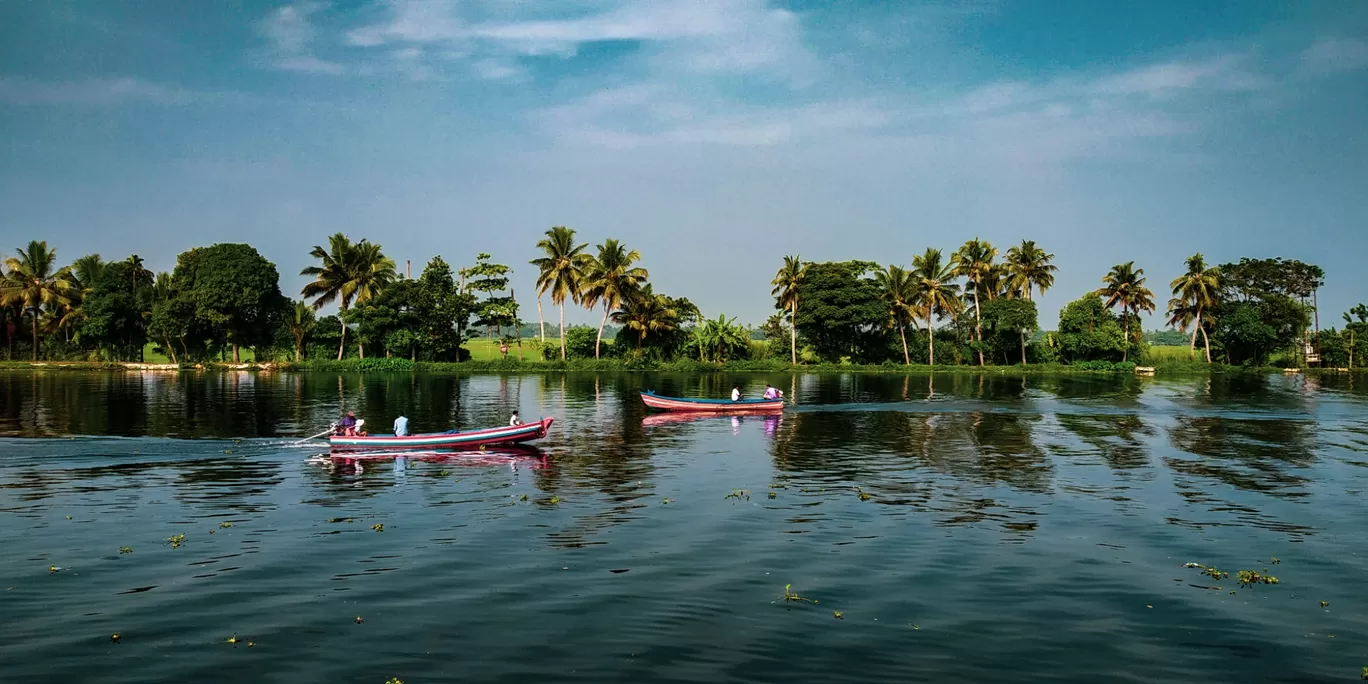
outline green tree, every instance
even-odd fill
[[[906,328],[909,322],[916,321],[916,304],[919,294],[917,290],[918,283],[909,272],[897,265],[891,265],[875,273],[875,281],[881,293],[881,297],[888,312],[888,326],[897,329],[900,338],[905,364],[911,364],[906,335]]]
[[[994,261],[998,251],[989,243],[976,238],[966,242],[951,257],[955,275],[966,278],[969,288],[972,292],[975,316],[975,339],[982,344],[981,297],[989,297],[996,292],[990,289],[987,293],[983,292],[986,278],[996,278],[997,270]],[[983,349],[978,348],[979,365],[984,365]]]
[[[136,267],[128,261],[111,263],[101,270],[89,292],[84,296],[83,313],[78,335],[83,344],[107,351],[113,360],[128,360],[138,358],[146,342],[146,324],[143,311],[151,311],[153,307],[153,291],[151,278],[135,277]]]
[[[1109,308],[1121,307],[1123,331],[1127,333],[1128,343],[1123,350],[1122,361],[1126,360],[1137,328],[1139,311],[1152,312],[1156,309],[1152,291],[1145,287],[1144,269],[1135,269],[1133,261],[1116,265],[1103,278],[1104,286],[1094,293],[1105,299],[1104,305]]]
[[[771,283],[774,287],[771,294],[776,297],[776,307],[788,312],[790,333],[791,361],[793,365],[797,365],[796,342],[798,296],[801,285],[807,270],[807,265],[802,262],[800,256],[785,256],[783,265],[776,274]]]
[[[928,336],[928,357],[930,366],[935,364],[934,343],[935,332],[933,318],[939,316],[953,316],[962,309],[958,284],[952,282],[956,276],[955,266],[944,262],[941,249],[928,248],[923,254],[914,256],[912,266],[912,275],[919,295],[916,304],[919,313],[925,317]]]
[[[1362,352],[1358,349],[1362,346],[1368,346],[1368,307],[1360,303],[1342,315],[1345,324],[1345,338],[1348,361],[1348,367],[1352,369],[1356,355],[1362,360]]]
[[[1128,338],[1117,318],[1104,303],[1100,296],[1094,293],[1069,303],[1061,312],[1058,330],[1055,339],[1061,358],[1070,363],[1089,361],[1113,361],[1119,354],[1123,357],[1128,344]]]
[[[240,347],[268,343],[274,338],[274,325],[284,307],[276,267],[248,244],[219,243],[205,248],[195,248],[179,255],[173,276],[181,290],[193,304],[197,320],[212,327],[232,349],[233,363],[240,363]]]
[[[426,357],[432,360],[460,360],[460,349],[463,342],[463,332],[476,305],[474,296],[461,290],[456,283],[450,266],[439,256],[430,260],[419,277],[417,299],[413,307],[419,318],[420,343]]]
[[[540,297],[549,291],[553,302],[560,309],[561,357],[564,361],[567,357],[564,337],[565,323],[565,303],[567,299],[578,305],[580,298],[581,284],[586,270],[593,261],[592,256],[584,252],[588,243],[575,244],[575,230],[562,226],[557,226],[546,231],[546,237],[535,245],[546,254],[529,262],[540,270],[536,283],[540,320]],[[540,327],[543,346],[545,341],[545,324]]]
[[[804,304],[797,311],[796,326],[819,359],[835,363],[847,356],[856,361],[872,360],[874,354],[887,350],[882,335],[887,317],[878,286],[868,275],[879,267],[875,263],[863,261],[806,263],[806,271],[798,284],[796,294]]]
[[[304,349],[317,324],[316,315],[313,308],[304,301],[293,302],[289,317],[286,322],[286,326],[294,342],[295,354],[295,362],[302,362],[304,358]]]
[[[337,359],[341,359],[344,353],[347,327],[347,312],[351,305],[368,301],[397,278],[395,262],[384,255],[380,245],[371,243],[364,239],[354,244],[340,232],[329,237],[329,247],[315,246],[310,254],[320,261],[319,265],[303,268],[299,274],[314,277],[313,281],[305,285],[301,292],[303,297],[314,299],[313,306],[316,311],[333,302],[338,302],[341,333]],[[358,343],[358,353],[364,359],[364,345]]]
[[[1203,335],[1207,363],[1211,363],[1211,348],[1206,329],[1212,322],[1212,312],[1220,302],[1220,271],[1206,265],[1203,255],[1197,252],[1186,260],[1187,272],[1171,281],[1172,297],[1168,303],[1169,325],[1175,325],[1185,333],[1189,325],[1194,325],[1190,345],[1190,357],[1195,356],[1195,347],[1198,331]]]
[[[31,241],[27,247],[16,250],[16,256],[6,259],[4,263],[8,271],[0,285],[0,304],[16,306],[31,316],[32,340],[32,360],[37,361],[39,353],[39,320],[44,308],[54,311],[71,300],[73,286],[70,270],[57,267],[55,250],[49,249],[45,241]]]
[[[590,310],[601,304],[604,310],[604,316],[599,327],[595,345],[595,358],[599,358],[603,330],[612,311],[620,309],[625,295],[641,287],[649,276],[647,270],[633,265],[642,258],[637,250],[627,250],[617,239],[609,239],[597,247],[598,255],[586,264],[580,295],[580,303]]]
[[[478,302],[475,312],[476,319],[475,324],[485,326],[491,334],[502,338],[504,326],[516,326],[518,323],[516,303],[512,296],[495,295],[507,290],[510,280],[508,275],[512,270],[509,266],[492,262],[489,254],[481,252],[473,266],[462,270],[461,274],[467,290],[485,294],[485,299]]]
[[[642,347],[648,335],[667,333],[675,328],[678,315],[676,310],[670,307],[670,299],[655,293],[649,283],[629,291],[620,300],[620,308],[612,312],[611,320],[638,335],[638,350]]]
[[[744,327],[736,323],[736,319],[720,314],[716,319],[707,319],[694,329],[695,340],[699,347],[705,361],[722,362],[747,356],[750,350],[750,336]]]
[[[1008,349],[1019,348],[1022,365],[1028,362],[1024,342],[1027,336],[1034,333],[1038,327],[1036,305],[1029,300],[1010,298],[996,298],[983,304],[983,326],[990,331],[987,341],[995,357],[1000,352],[1005,359]]]

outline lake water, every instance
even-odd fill
[[[709,375],[595,374],[497,376],[0,373],[0,681],[25,683],[268,682],[699,682],[1356,682],[1368,660],[1368,386],[1363,379],[1231,376],[1169,380],[1088,376]],[[383,430],[402,411],[414,432],[503,425],[511,409],[558,419],[550,437],[535,450],[332,468],[323,447],[289,442],[324,429],[345,406]],[[798,403],[781,416],[674,420],[647,414],[635,392],[721,397],[737,381],[753,397],[772,381]],[[1266,568],[1280,583],[1240,587],[1237,571]],[[1189,561],[1231,573],[1208,578]]]

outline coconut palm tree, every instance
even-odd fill
[[[302,361],[304,357],[304,342],[316,327],[316,318],[313,308],[303,301],[295,302],[285,324],[295,341],[295,359],[297,363]]]
[[[996,269],[994,262],[998,252],[990,243],[975,238],[968,241],[950,257],[957,276],[965,277],[972,290],[975,314],[975,338],[980,343],[978,351],[979,366],[984,365],[984,356],[981,348],[982,338],[982,329],[980,299],[985,285],[985,278],[992,276]]]
[[[671,307],[669,298],[654,293],[650,283],[634,288],[622,294],[619,308],[611,313],[611,317],[614,322],[638,334],[638,350],[640,350],[647,336],[653,333],[669,332],[675,328],[677,317],[677,311]]]
[[[950,264],[944,262],[942,250],[929,248],[923,254],[914,256],[911,274],[917,294],[915,301],[919,313],[925,316],[928,334],[928,357],[930,365],[934,365],[934,332],[933,317],[940,315],[952,315],[959,312],[962,307],[959,294],[959,285],[953,282],[957,270]]]
[[[796,320],[799,290],[802,282],[807,272],[807,264],[802,262],[800,256],[785,256],[783,266],[776,274],[772,282],[772,295],[776,297],[778,307],[788,311],[790,320],[791,352],[791,363],[796,366]]]
[[[1202,253],[1196,253],[1186,260],[1187,272],[1171,281],[1173,299],[1169,301],[1170,325],[1176,325],[1185,333],[1188,325],[1195,324],[1190,344],[1190,358],[1195,356],[1195,347],[1198,331],[1203,335],[1207,363],[1211,362],[1210,346],[1205,327],[1215,322],[1212,312],[1219,303],[1220,295],[1220,271],[1216,268],[1207,266]]]
[[[905,332],[908,323],[916,319],[917,282],[908,271],[898,265],[890,265],[885,269],[875,273],[875,281],[879,288],[881,297],[889,312],[889,326],[898,329],[904,353],[905,364],[910,364],[910,357]]]
[[[588,243],[575,244],[575,230],[562,226],[556,226],[545,232],[546,237],[535,245],[546,254],[529,262],[540,270],[536,283],[539,306],[539,322],[541,318],[540,309],[540,297],[549,291],[553,302],[560,310],[560,348],[562,361],[566,359],[565,334],[565,303],[567,299],[579,304],[581,284],[586,269],[593,260],[592,256],[584,252]],[[545,331],[542,323],[542,340],[544,345]]]
[[[16,249],[16,256],[6,259],[4,263],[8,271],[0,287],[0,304],[18,306],[30,315],[33,339],[32,360],[38,360],[40,318],[45,307],[52,311],[69,302],[73,286],[69,269],[56,267],[56,251],[48,248],[46,241],[31,241],[27,247]]]
[[[380,245],[363,240],[353,244],[342,232],[329,237],[329,249],[315,245],[310,255],[320,260],[320,265],[307,267],[301,270],[301,275],[313,276],[314,280],[304,286],[301,292],[305,298],[314,298],[312,306],[317,310],[335,301],[339,303],[341,326],[341,340],[339,344],[338,361],[343,357],[347,327],[346,314],[351,304],[369,301],[385,286],[397,278],[395,261],[383,255]],[[358,343],[359,354],[364,355],[364,348]]]
[[[1023,240],[1020,245],[1013,246],[1007,251],[1005,259],[1011,276],[1009,290],[1015,296],[1020,296],[1031,302],[1033,288],[1044,294],[1054,283],[1054,274],[1058,267],[1052,264],[1055,255],[1038,248],[1034,241]]]
[[[1123,325],[1129,339],[1133,339],[1136,334],[1131,325],[1138,320],[1139,311],[1152,312],[1156,309],[1152,291],[1145,287],[1144,270],[1135,268],[1134,261],[1116,265],[1103,278],[1104,286],[1093,293],[1103,297],[1108,308],[1120,307],[1122,311]],[[1123,350],[1123,361],[1127,360],[1130,343]]]
[[[647,270],[633,265],[642,258],[637,250],[627,250],[617,239],[609,239],[597,246],[598,255],[586,263],[580,290],[580,303],[590,310],[601,304],[605,312],[596,337],[595,358],[599,358],[603,330],[612,312],[622,308],[624,297],[644,284],[648,276]]]

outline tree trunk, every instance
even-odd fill
[[[607,320],[609,315],[609,311],[606,300],[604,306],[604,314],[598,332],[596,339],[595,354],[596,359],[600,359],[600,350],[602,335]]]
[[[190,356],[188,352],[188,345],[186,344],[184,336],[182,336],[178,339],[182,347],[184,357],[187,358],[187,363],[190,359]]]
[[[565,306],[564,300],[560,304],[560,316],[559,323],[560,327],[559,331],[561,358],[563,362],[567,359],[566,342],[566,333],[564,320]]]
[[[980,308],[978,287],[975,283],[974,291],[974,295],[976,322],[976,338],[979,343],[978,356],[980,366],[984,366],[984,356],[982,350],[981,313]]]
[[[300,363],[303,359],[302,348],[302,339],[297,339],[295,347],[295,351],[296,363]]]
[[[165,348],[168,354],[170,355],[172,363],[179,365],[179,362],[175,353],[174,348],[171,344],[168,337],[164,335]]]
[[[1208,364],[1212,363],[1211,358],[1210,345],[1209,338],[1206,332],[1204,326],[1202,329],[1202,334],[1204,342],[1206,359]]]
[[[1021,356],[1021,361],[1022,365],[1027,365],[1026,345],[1025,341],[1024,330],[1018,332],[1019,333]]]
[[[1318,356],[1320,356],[1319,320],[1318,301],[1318,291],[1313,289],[1313,306],[1315,318],[1315,329],[1314,348]],[[1324,366],[1323,359],[1318,362],[1319,365]]]
[[[341,315],[339,316],[341,323],[341,340],[340,338],[337,360],[341,361],[343,357],[344,353],[346,338],[347,327],[345,319],[346,308],[345,306],[341,308]]]
[[[906,340],[905,331],[905,326],[900,324],[898,327],[899,328],[900,336],[904,353],[904,361],[905,365],[910,365],[910,356]]]
[[[232,356],[234,364],[240,364],[239,345],[235,340],[232,344]]]
[[[791,337],[791,365],[796,365],[796,314],[797,300],[796,295],[791,305],[792,313],[792,318],[790,323]]]
[[[1192,334],[1192,339],[1190,345],[1190,360],[1195,360],[1195,344],[1199,330],[1202,326],[1202,309],[1199,303],[1196,314],[1196,326]]]
[[[32,361],[37,361],[38,357],[39,343],[36,307],[35,312],[31,317],[32,319],[32,326],[31,324],[33,341],[32,354]]]
[[[932,315],[928,313],[927,321],[928,339],[929,365],[934,366],[934,330],[932,320]]]
[[[545,342],[545,326],[544,322],[542,304],[538,296],[537,302],[539,322],[541,346],[544,348]]]
[[[365,359],[364,353],[364,349],[363,342],[359,341],[357,342],[358,349],[358,353],[359,359]]]

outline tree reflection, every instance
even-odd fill
[[[1312,447],[1314,440],[1311,422],[1271,418],[1265,420],[1180,416],[1169,433],[1172,446],[1199,458],[1167,457],[1165,462],[1174,472],[1212,480],[1241,489],[1282,497],[1305,496],[1303,488],[1309,479],[1299,471],[1313,465],[1317,459]]]

